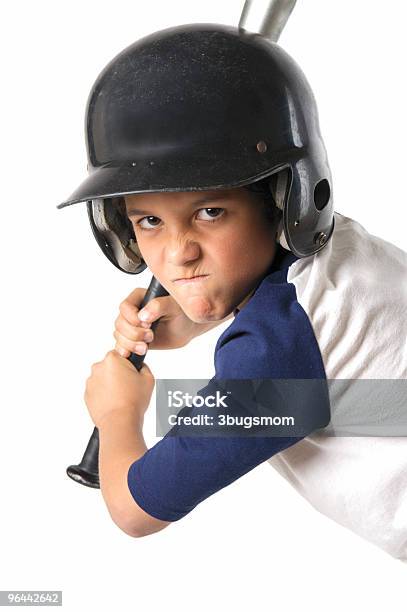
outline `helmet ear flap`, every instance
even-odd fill
[[[260,180],[244,185],[248,190],[261,195],[266,206],[267,218],[272,221],[277,227],[275,236],[276,242],[281,244],[285,249],[290,250],[287,242],[285,238],[283,221],[285,205],[288,199],[292,182],[292,171],[290,165],[282,168],[280,167],[274,170],[272,174]]]
[[[289,194],[292,181],[292,171],[290,167],[287,167],[272,174],[269,181],[269,188],[271,192],[277,208],[281,211],[281,215],[276,233],[276,241],[285,249],[290,251],[291,250],[287,242],[284,231],[284,210]]]
[[[286,167],[272,174],[269,181],[269,188],[270,190],[276,205],[283,212],[285,204],[287,200],[289,189],[291,182],[292,173],[290,168]]]
[[[118,268],[126,273],[137,274],[143,271],[147,267],[140,252],[131,223],[127,216],[125,204],[123,197],[112,197],[114,198],[95,199],[87,202],[87,206],[88,214],[92,230],[96,240],[106,257]]]

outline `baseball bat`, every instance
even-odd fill
[[[94,488],[100,488],[98,463],[99,453],[99,435],[98,430],[95,426],[81,461],[78,465],[70,465],[66,471],[68,476],[77,482],[83,485]],[[145,295],[140,305],[140,310],[151,300],[155,298],[169,295],[168,293],[157,280],[157,279],[153,276]],[[145,356],[131,353],[128,359],[138,371],[141,369]],[[154,330],[159,321],[158,319],[151,324],[151,329]]]
[[[246,0],[241,14],[238,29],[258,34],[276,43],[278,40],[296,4],[296,0]]]

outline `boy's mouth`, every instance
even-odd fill
[[[180,278],[179,279],[175,279],[172,281],[176,284],[180,284],[193,283],[202,281],[210,275],[196,275],[196,276]]]

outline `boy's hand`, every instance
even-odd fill
[[[86,387],[84,398],[94,425],[99,428],[105,418],[115,414],[128,417],[131,422],[142,425],[145,412],[149,405],[155,382],[153,374],[144,362],[139,372],[127,359],[120,356],[115,350],[110,350],[103,360],[92,365],[90,377],[86,380]]]
[[[136,288],[119,306],[119,315],[115,322],[115,330],[113,334],[116,341],[115,350],[124,357],[129,357],[130,353],[145,354],[147,348],[158,349],[168,349],[181,348],[194,338],[221,323],[221,321],[217,321],[206,324],[197,324],[189,319],[172,296],[166,296],[154,298],[143,308],[143,312],[147,311],[150,315],[147,321],[141,321],[138,316],[140,305],[146,292],[146,288]],[[150,329],[151,323],[160,318],[159,324],[154,332]],[[152,335],[150,340],[144,338],[146,331]]]

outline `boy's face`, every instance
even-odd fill
[[[237,307],[242,306],[273,261],[276,249],[275,235],[276,231],[275,225],[266,216],[264,204],[260,197],[243,188],[227,190],[167,193],[148,193],[125,196],[127,214],[133,226],[138,245],[145,261],[151,272],[176,301],[191,320],[197,323],[202,323],[223,319]],[[184,282],[176,279],[201,276],[195,280]]]

